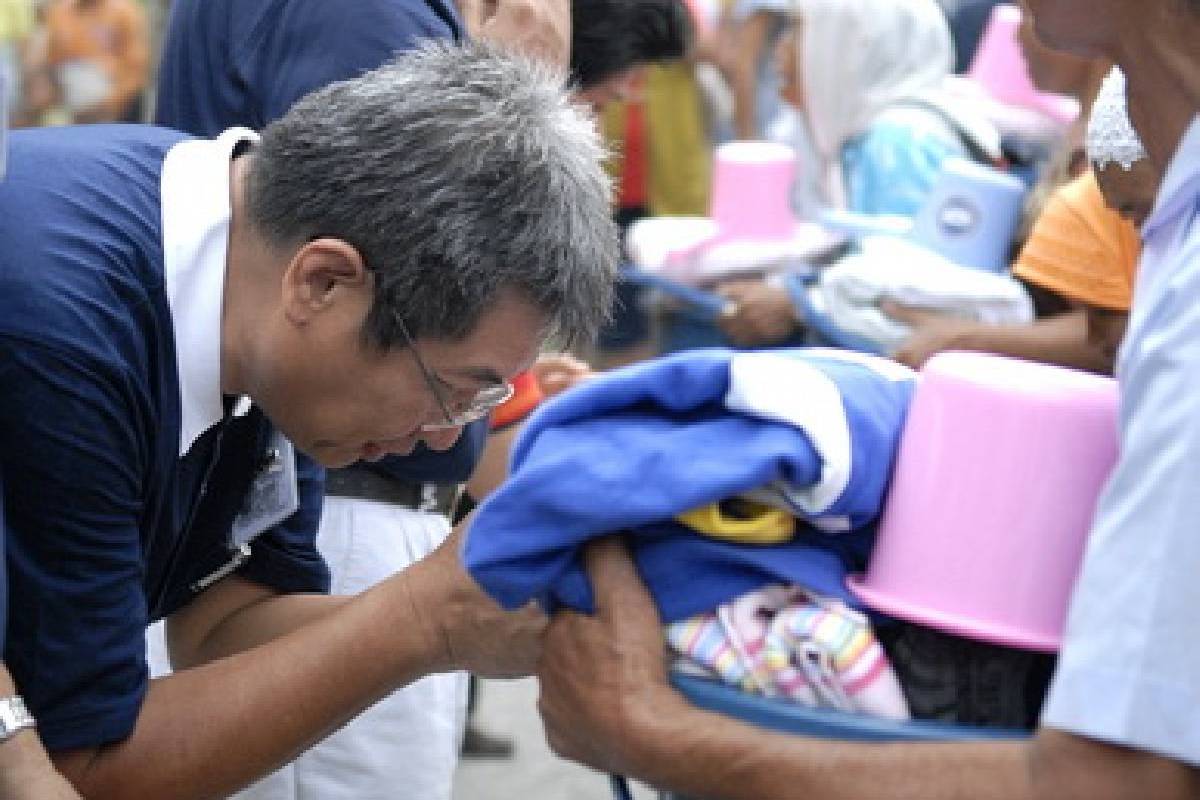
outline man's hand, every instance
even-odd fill
[[[1111,364],[1115,364],[1116,356],[1125,333],[1128,321],[1128,313],[1088,306],[1085,310],[1087,324],[1086,342],[1092,346]],[[1111,367],[1107,372],[1112,373]]]
[[[596,372],[587,364],[569,353],[548,353],[540,356],[530,369],[536,380],[541,394],[545,397],[551,397],[574,386],[582,381],[594,376]]]
[[[471,520],[469,516],[434,553],[409,569],[413,589],[411,593],[413,615],[434,640],[433,647],[444,654],[436,666],[443,670],[466,670],[481,676],[503,678],[524,676],[532,673],[540,654],[547,619],[535,603],[515,612],[506,612],[482,591],[466,571],[460,555],[463,532]]]
[[[569,68],[571,39],[571,8],[569,0],[461,0],[460,7],[469,34],[474,38],[499,44],[529,56],[539,58],[565,71]]]
[[[659,615],[620,538],[614,537],[589,544],[584,557],[595,595],[596,612],[593,617],[570,611],[559,612],[551,622],[537,671],[541,688],[539,707],[551,748],[560,755],[602,770],[646,776],[653,724],[687,705],[667,684],[665,644]]]
[[[928,359],[940,352],[955,349],[967,349],[966,338],[971,332],[979,329],[980,325],[941,313],[909,307],[896,303],[886,301],[880,305],[883,312],[894,319],[909,326],[912,330],[910,336],[890,355],[896,360],[914,369],[920,369]]]
[[[754,347],[781,343],[794,334],[800,321],[797,316],[790,294],[785,288],[771,286],[761,280],[739,280],[725,283],[717,291],[731,302],[718,321],[718,325],[734,344],[741,347]]]

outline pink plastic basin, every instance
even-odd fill
[[[1021,8],[1012,4],[1001,4],[994,8],[968,72],[969,76],[980,85],[994,98],[1004,104],[1036,110],[1064,124],[1070,123],[1078,114],[1078,104],[1070,98],[1039,91],[1033,82],[1018,39],[1022,18]]]
[[[795,236],[796,220],[790,201],[791,189],[796,173],[795,151],[785,145],[755,141],[727,142],[716,149],[712,189],[711,216],[718,226],[718,238],[724,241],[740,239],[768,241],[787,241]]]
[[[874,550],[865,577],[850,577],[850,589],[868,605],[882,612],[970,638],[1032,650],[1055,651],[1059,645],[1068,604],[1098,496],[1117,456],[1117,388],[1114,380],[1086,373],[986,354],[945,352],[927,362],[909,414]]]

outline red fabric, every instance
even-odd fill
[[[646,150],[646,131],[644,109],[641,100],[632,100],[626,103],[625,116],[624,149],[619,181],[618,202],[620,208],[644,208],[648,201],[648,166]]]

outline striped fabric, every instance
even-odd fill
[[[725,682],[747,691],[761,690],[748,665],[735,650],[714,613],[706,613],[666,626],[667,644],[677,652],[686,654],[698,664],[714,672]]]
[[[667,626],[666,638],[673,651],[712,672],[727,683],[748,692],[787,699],[809,706],[863,713],[896,720],[909,720],[909,711],[897,678],[865,617],[837,601],[819,597],[796,587],[771,586],[744,596],[711,612]]]

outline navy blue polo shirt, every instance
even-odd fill
[[[0,187],[0,359],[0,469],[5,477],[9,604],[6,663],[38,721],[41,738],[51,750],[94,746],[124,738],[132,730],[147,686],[144,635],[147,624],[180,608],[201,589],[196,583],[230,561],[229,528],[265,450],[271,426],[257,409],[210,426],[180,457],[181,415],[176,343],[164,277],[160,175],[166,151],[187,136],[174,131],[140,126],[92,126],[13,133],[8,178]],[[329,575],[313,544],[321,503],[319,478],[310,462],[301,463],[301,509],[254,541],[253,555],[239,571],[246,577],[282,591],[323,591]]]
[[[258,130],[287,111],[301,96],[336,81],[353,78],[390,60],[396,53],[409,50],[421,39],[463,39],[464,30],[451,0],[356,0],[350,4],[328,0],[173,0],[159,73],[156,122],[209,138],[236,124]]]
[[[0,485],[0,661],[4,660],[5,644],[6,640],[8,583],[7,576],[7,562],[5,540],[6,536],[4,516],[2,483]]]
[[[347,4],[321,0],[176,0],[172,4],[159,74],[156,122],[197,136],[214,137],[230,127],[243,126],[258,130],[279,117],[301,96],[336,81],[351,78],[380,65],[424,39],[462,40],[466,34],[453,3],[448,0],[359,0]],[[486,442],[488,421],[482,420],[466,427],[456,444],[446,452],[433,451],[419,443],[413,454],[363,466],[408,482],[459,483],[469,478]]]

